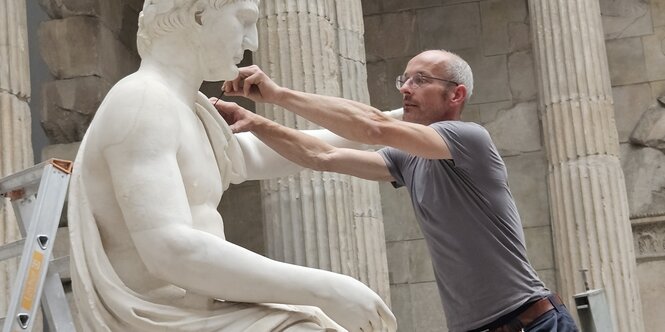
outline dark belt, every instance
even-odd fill
[[[532,323],[544,314],[554,309],[554,305],[562,305],[562,302],[558,295],[554,294],[540,299],[532,303],[514,319],[507,323],[498,327],[488,329],[489,332],[517,332],[522,331],[522,329]]]

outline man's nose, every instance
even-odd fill
[[[406,94],[412,94],[413,90],[412,88],[409,80],[408,80],[399,88],[399,92],[405,95]]]

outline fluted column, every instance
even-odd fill
[[[26,6],[24,0],[0,0],[0,178],[33,165],[33,154],[31,142],[31,118],[28,103],[30,95],[29,65],[26,18]],[[5,198],[0,198],[0,244],[12,242],[20,238],[11,204]],[[12,282],[16,273],[17,260],[13,259],[0,264],[0,307],[1,317],[6,311]]]
[[[353,219],[359,258],[359,279],[369,285],[388,303],[390,302],[388,271],[385,242],[385,237],[379,188],[378,183],[352,177],[353,211]],[[364,40],[364,27],[361,1],[336,1],[335,21],[337,25],[338,45],[338,56],[340,75],[340,96],[346,98],[366,103],[370,102],[367,80]]]
[[[305,170],[298,175],[261,183],[266,226],[267,252],[270,257],[287,262],[339,272],[358,278],[380,294],[385,300],[389,302],[389,289],[379,194],[377,186],[343,175]],[[261,1],[261,18],[258,24],[260,46],[254,61],[279,84],[302,91],[350,98],[368,102],[362,38],[362,18],[360,1],[350,1],[354,5],[320,1]],[[256,112],[287,126],[302,129],[315,128],[312,123],[271,105],[259,104]],[[351,14],[355,16],[353,23],[340,23],[334,18]],[[337,10],[344,10],[343,14],[338,16]],[[339,48],[352,49],[350,53]],[[351,54],[354,58],[344,58]]]
[[[549,186],[559,291],[572,309],[572,295],[585,290],[581,269],[588,269],[588,281],[591,288],[604,288],[607,294],[615,331],[643,331],[641,308],[624,178],[619,159],[617,131],[615,123],[609,73],[598,1],[558,0],[529,0],[533,42],[539,80],[540,108],[549,166]]]

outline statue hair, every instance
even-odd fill
[[[151,47],[151,41],[156,38],[180,29],[193,27],[201,22],[197,22],[196,15],[206,9],[221,9],[225,6],[236,2],[247,1],[258,4],[260,0],[145,0],[143,8],[139,15],[138,23],[137,44],[139,55],[143,56]]]

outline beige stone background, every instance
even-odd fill
[[[445,48],[466,58],[474,71],[476,86],[474,94],[463,115],[464,120],[478,122],[489,130],[508,167],[510,185],[522,218],[530,260],[548,286],[557,291],[557,261],[554,248],[550,198],[548,192],[548,164],[539,109],[538,83],[528,0],[362,0],[362,8],[368,89],[372,105],[384,110],[400,107],[401,97],[394,87],[394,77],[401,73],[408,59],[425,49]],[[578,0],[599,2],[623,169],[628,197],[645,331],[665,331],[665,315],[661,304],[665,292],[665,135],[646,141],[635,129],[642,118],[641,128],[663,120],[664,106],[656,100],[665,96],[665,0]],[[138,62],[135,43],[136,21],[142,0],[39,0],[40,7],[29,5],[29,10],[46,12],[43,22],[29,21],[30,43],[38,45],[38,49],[31,49],[30,57],[41,57],[46,64],[50,78],[33,80],[31,93],[23,93],[19,99],[31,99],[31,116],[40,122],[49,142],[35,147],[36,159],[54,156],[72,159],[77,146],[104,95],[117,80],[136,69]],[[447,331],[427,249],[411,209],[405,189],[395,190],[388,184],[380,184],[392,308],[398,319],[400,331]],[[228,239],[265,255],[261,186],[258,182],[246,182],[225,193],[221,208],[226,219]],[[207,84],[201,89],[209,95],[215,95],[216,84]],[[66,243],[66,232],[60,232],[58,243]],[[32,137],[38,137],[42,128],[33,129]],[[251,55],[247,54],[245,63],[252,63]],[[59,252],[63,255],[68,249],[63,245]],[[345,3],[331,0],[326,3]]]

